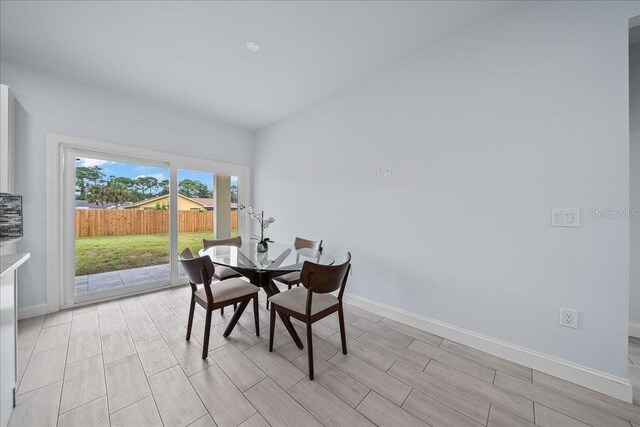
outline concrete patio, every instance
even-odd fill
[[[75,276],[75,294],[80,295],[93,292],[116,288],[139,285],[153,282],[161,280],[169,280],[170,276],[170,264],[161,264],[157,265],[130,269],[101,273],[79,276]],[[180,278],[186,277],[180,265],[178,265],[178,274]]]

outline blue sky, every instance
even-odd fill
[[[76,167],[83,166],[99,166],[107,178],[111,175],[118,177],[125,177],[133,179],[142,176],[152,176],[161,181],[169,178],[169,169],[167,168],[142,165],[130,163],[109,161],[86,158],[78,158],[76,161]],[[209,173],[187,170],[178,170],[178,180],[189,179],[199,181],[205,184],[209,189],[213,189],[213,174]],[[231,185],[237,185],[237,177],[231,177]]]

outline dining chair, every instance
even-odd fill
[[[233,238],[221,239],[213,240],[203,239],[203,248],[206,249],[217,246],[230,246],[241,247],[242,243],[241,235]],[[216,270],[213,277],[218,280],[222,280],[230,278],[243,277],[242,275],[235,270],[229,267],[223,266],[217,266]],[[221,308],[220,311],[223,316],[224,314],[224,308]],[[237,304],[234,304],[234,312],[237,308]]]
[[[192,292],[187,329],[186,340],[190,340],[196,303],[203,307],[206,311],[202,359],[207,359],[212,315],[214,310],[230,305],[240,303],[224,332],[223,336],[228,337],[233,330],[240,317],[251,300],[253,300],[253,307],[256,335],[259,336],[259,323],[258,296],[259,288],[244,280],[237,278],[226,279],[211,286],[212,277],[215,271],[215,267],[209,256],[195,257],[190,257],[191,251],[187,249],[180,254],[180,261],[189,279]],[[203,287],[198,287],[199,283]]]
[[[300,283],[300,272],[296,271],[279,276],[273,280],[284,284],[288,286],[288,289],[291,289],[294,285],[299,287]],[[297,250],[306,248],[314,250],[320,252],[322,251],[322,240],[318,241],[314,241],[296,237],[294,243],[294,248]],[[298,256],[298,263],[299,261],[299,254]]]
[[[179,255],[181,259],[190,259],[194,258],[192,251],[188,248],[185,248]],[[220,314],[224,316],[224,307],[220,307]],[[237,303],[233,303],[234,308],[234,312],[237,308]]]
[[[301,273],[301,283],[304,287],[299,287],[276,294],[269,298],[271,304],[270,323],[269,352],[273,351],[274,332],[277,312],[298,319],[306,324],[309,376],[310,380],[314,380],[312,330],[312,324],[321,319],[337,311],[338,312],[342,349],[343,354],[347,354],[346,337],[342,299],[350,268],[351,255],[349,252],[341,265],[322,265],[308,261],[304,262]],[[330,293],[340,289],[337,297]]]
[[[179,257],[182,259],[190,259],[194,258],[192,251],[187,247],[180,253]]]
[[[241,247],[242,243],[241,235],[233,238],[212,240],[203,239],[203,248],[206,249],[217,246],[230,246]],[[238,277],[242,277],[242,275],[235,270],[229,267],[221,266],[217,266],[213,277],[219,280]]]

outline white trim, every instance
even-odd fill
[[[228,163],[207,159],[190,157],[177,154],[160,151],[144,149],[123,145],[110,143],[87,139],[55,134],[48,134],[47,137],[50,143],[74,147],[84,150],[94,151],[101,154],[110,153],[120,159],[128,156],[134,159],[149,161],[156,161],[162,163],[170,163],[178,169],[199,170],[213,170],[219,174],[232,175],[236,175],[240,169],[248,171],[249,166],[240,164]]]
[[[151,288],[142,286],[138,287],[132,286],[129,292],[118,296],[118,298],[126,297],[127,296],[140,295],[151,292],[183,286],[188,283],[180,283],[176,284],[165,282],[159,286]],[[47,303],[26,307],[18,308],[18,319],[21,320],[47,314],[52,312],[47,310]],[[74,304],[64,305],[57,311],[81,307],[101,302],[112,300],[114,297],[104,294],[99,294],[96,298],[90,301],[80,301]]]
[[[48,313],[47,308],[47,303],[26,307],[18,308],[18,319],[20,320],[47,314]]]
[[[61,253],[64,259],[64,254],[75,254],[76,245],[75,232],[75,194],[76,170],[75,161],[69,161],[66,165],[67,159],[75,159],[79,155],[78,151],[71,147],[62,147],[63,163],[64,165],[62,173],[63,179],[63,185],[60,191],[59,203],[63,204],[61,221],[63,238],[63,250]],[[62,260],[62,271],[63,279],[60,283],[59,292],[59,301],[61,306],[74,302],[75,292],[75,257],[69,257]]]
[[[102,300],[107,300],[116,298],[120,298],[124,296],[139,292],[147,292],[160,289],[166,287],[176,286],[186,284],[186,282],[171,282],[171,281],[168,275],[166,279],[161,279],[137,285],[129,285],[122,287],[106,288],[108,289],[94,291],[90,293],[81,294],[76,296],[72,302],[67,302],[60,307],[68,307],[86,303],[95,302]]]
[[[62,257],[63,228],[61,219],[63,206],[59,196],[63,181],[62,176],[62,147],[54,136],[49,134],[47,138],[47,146],[46,215],[46,258],[45,262],[46,270],[47,303],[47,312],[57,312],[60,307],[60,284],[63,283],[61,263]]]
[[[639,338],[640,338],[640,323],[636,322],[629,322],[629,330],[628,335],[632,337]]]
[[[189,284],[185,282],[171,283],[168,281],[162,281],[151,283],[146,285],[130,286],[125,287],[123,292],[119,293],[116,297],[107,292],[95,292],[95,298],[85,300],[81,299],[78,300],[74,303],[61,306],[59,310],[71,309],[113,300],[137,295],[141,295],[152,292],[184,286]]]
[[[14,96],[10,87],[6,85],[0,84],[0,192],[14,193],[15,173],[15,101]]]
[[[388,318],[417,328],[502,358],[560,378],[621,400],[632,403],[632,387],[629,380],[612,375],[583,366],[552,356],[538,352],[487,336],[393,307],[351,294],[345,294],[345,302]]]
[[[170,166],[169,170],[170,174],[169,181],[170,179],[169,206],[174,206],[174,209],[169,209],[169,230],[170,246],[169,250],[170,272],[170,282],[176,282],[178,277],[178,264],[177,260],[178,254],[179,222],[179,213],[178,209],[179,205],[178,192],[178,169]]]
[[[111,155],[117,158],[128,157],[142,159],[147,163],[156,162],[168,165],[171,175],[171,180],[175,181],[177,169],[200,170],[207,170],[217,174],[239,176],[239,186],[238,203],[248,205],[251,199],[249,182],[250,178],[250,166],[223,162],[201,158],[194,158],[166,152],[151,150],[56,134],[47,134],[47,138],[46,231],[46,263],[47,313],[58,312],[63,305],[66,307],[70,304],[64,302],[64,253],[65,245],[64,226],[64,201],[62,197],[64,187],[64,150],[94,151],[103,155]],[[177,235],[172,233],[170,256],[172,266],[177,266],[174,255],[177,245]],[[248,223],[239,223],[238,233],[246,239],[249,235]],[[171,229],[177,231],[177,213],[171,216],[170,225]],[[177,191],[172,191],[171,198],[177,207]],[[172,273],[172,280],[177,283],[177,273]]]

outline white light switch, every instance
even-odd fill
[[[579,208],[553,208],[552,211],[552,227],[571,227],[575,228],[579,227]]]

